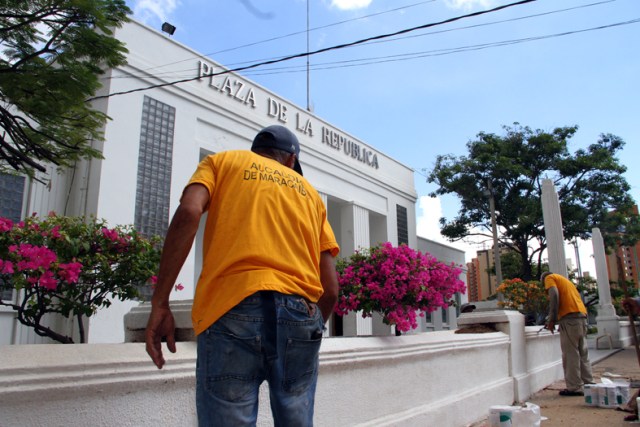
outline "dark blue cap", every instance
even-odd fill
[[[277,125],[271,125],[261,130],[256,136],[253,141],[251,149],[263,147],[273,148],[297,155],[293,169],[301,175],[303,175],[299,160],[300,147],[297,137],[290,130],[283,126]]]

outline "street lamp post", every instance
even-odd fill
[[[496,286],[499,286],[502,282],[502,278],[501,263],[496,220],[495,207],[495,202],[492,184],[489,179],[487,182],[487,189],[485,192],[489,199],[489,203],[493,238],[494,260],[494,264],[496,280]],[[502,293],[497,293],[498,301],[503,301],[503,297]]]

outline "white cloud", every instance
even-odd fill
[[[443,215],[443,211],[441,203],[441,199],[437,197],[421,196],[418,201],[418,205],[419,209],[416,220],[416,227],[417,235],[428,239],[434,241],[465,251],[465,259],[467,262],[476,256],[477,251],[483,246],[479,243],[468,241],[451,242],[441,235],[439,220]]]
[[[586,241],[579,238],[578,243],[578,254],[576,257],[575,248],[572,244],[565,242],[565,256],[573,262],[572,268],[577,269],[578,256],[580,263],[581,269],[583,273],[588,272],[592,278],[596,277],[595,263],[593,245],[591,240]]]
[[[372,0],[331,0],[331,6],[343,10],[355,10],[365,8],[371,4]]]
[[[133,6],[134,17],[141,22],[148,24],[151,22],[163,22],[167,21],[172,12],[179,6],[180,2],[179,0],[136,0]]]
[[[457,9],[469,10],[474,8],[477,6],[483,8],[487,8],[492,6],[498,3],[494,0],[445,0],[446,6],[450,8]]]
[[[417,217],[417,235],[439,242],[445,242],[446,240],[440,233],[439,219],[442,217],[442,208],[440,198],[437,197],[421,196],[418,201],[418,205],[421,210]]]

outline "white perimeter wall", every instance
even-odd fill
[[[557,334],[537,333],[535,327],[525,328],[517,313],[493,312],[487,318],[505,332],[478,334],[455,334],[452,330],[406,336],[331,338],[323,340],[320,356],[320,373],[316,398],[315,425],[320,426],[464,426],[487,415],[490,406],[523,401],[531,394],[561,377],[562,371]],[[0,423],[4,426],[195,426],[195,343],[178,343],[178,353],[167,355],[168,362],[164,369],[158,371],[146,355],[143,344],[41,345],[0,346]],[[262,389],[258,426],[272,426],[267,391]],[[470,321],[483,322],[479,314]]]

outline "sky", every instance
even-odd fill
[[[430,24],[437,24],[396,36],[311,55],[308,67],[304,57],[239,73],[301,107],[310,106],[314,113],[338,128],[415,170],[418,235],[446,243],[439,233],[438,218],[455,218],[460,205],[456,196],[428,197],[437,187],[425,180],[438,155],[467,155],[467,144],[481,132],[502,134],[503,126],[515,123],[550,132],[555,127],[576,125],[580,128],[568,147],[571,153],[596,142],[600,134],[611,133],[627,141],[618,159],[627,167],[626,177],[636,202],[640,197],[640,173],[635,163],[640,157],[640,0],[538,0],[471,17],[463,16],[518,2],[513,0],[270,0],[126,0],[136,20],[158,29],[165,20],[177,27],[173,39],[232,69],[276,58],[320,50]],[[581,243],[580,259],[583,269],[594,275],[591,242]],[[465,250],[468,262],[482,244],[448,243]],[[573,257],[573,249],[567,248],[567,257]]]

